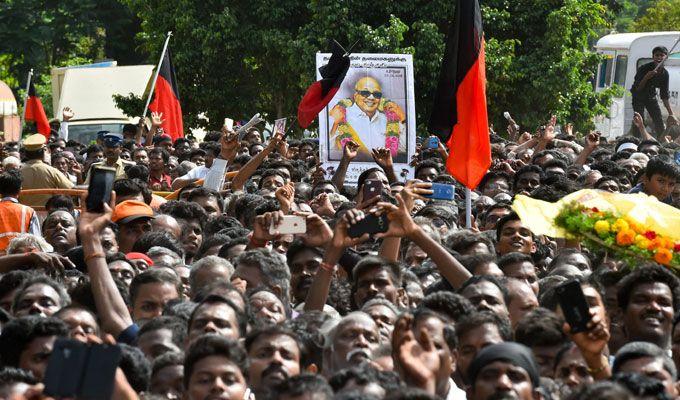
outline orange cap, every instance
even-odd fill
[[[112,217],[112,221],[121,224],[128,223],[139,218],[154,218],[154,212],[150,206],[143,202],[132,200],[126,200],[116,205]]]

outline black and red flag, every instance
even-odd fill
[[[47,117],[40,99],[37,95],[33,82],[30,82],[29,86],[28,95],[24,112],[24,121],[32,121],[35,123],[37,131],[48,139],[50,138],[51,128]]]
[[[333,41],[332,48],[332,54],[328,63],[319,69],[322,79],[313,83],[307,90],[299,104],[298,109],[298,123],[303,129],[308,127],[314,120],[324,107],[330,102],[337,92],[350,66],[350,59],[348,54],[337,41]]]
[[[174,142],[177,138],[184,137],[183,128],[182,111],[180,103],[180,98],[175,73],[169,47],[163,58],[159,71],[154,91],[154,98],[148,107],[151,111],[163,114],[164,121],[162,125],[164,132],[170,136]]]
[[[447,161],[447,169],[455,179],[470,189],[475,189],[491,164],[491,157],[486,98],[485,56],[481,12],[478,0],[457,0],[454,20],[450,27],[433,108],[429,124],[430,131],[438,136],[449,147],[449,157]]]

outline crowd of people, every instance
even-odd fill
[[[94,145],[65,140],[71,110],[47,141],[41,134],[2,144],[0,186],[0,398],[19,399],[40,398],[45,371],[56,338],[69,338],[88,343],[115,343],[123,349],[112,396],[117,399],[419,399],[670,399],[680,397],[680,281],[671,269],[653,263],[629,265],[612,254],[571,241],[536,235],[511,209],[516,193],[551,202],[582,188],[650,195],[677,208],[680,204],[679,172],[673,157],[680,146],[670,137],[654,139],[637,119],[641,137],[627,136],[608,141],[593,132],[581,136],[568,124],[557,134],[555,117],[531,134],[512,123],[502,136],[491,131],[493,165],[472,195],[472,224],[466,229],[464,189],[446,172],[447,148],[420,145],[413,159],[414,175],[405,180],[394,172],[390,150],[373,148],[374,166],[361,173],[356,184],[345,183],[348,168],[357,155],[357,143],[346,142],[339,167],[328,178],[314,140],[294,140],[277,134],[265,141],[257,128],[241,137],[229,129],[207,133],[202,142],[162,135],[162,115],[152,115],[150,127],[127,125],[121,134],[100,131]],[[98,165],[116,168],[112,199],[101,214],[85,209],[85,196],[25,193],[30,189],[87,189],[92,169]],[[555,288],[570,280],[578,280],[591,310],[587,331],[574,333],[565,320]],[[351,228],[373,214],[387,217],[388,230],[375,234],[350,235]],[[211,169],[226,165],[228,178],[221,191],[202,186]],[[301,234],[280,234],[279,228],[287,215],[303,216],[307,230]],[[433,182],[457,186],[454,201],[428,199]],[[366,199],[365,185],[377,182],[382,192]]]

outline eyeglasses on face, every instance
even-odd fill
[[[366,90],[361,90],[356,92],[362,96],[362,97],[367,98],[372,95],[373,95],[374,98],[378,99],[382,98],[383,95],[382,92],[378,91],[373,92]]]

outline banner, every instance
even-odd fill
[[[412,169],[407,165],[415,151],[416,130],[413,67],[412,55],[390,54],[351,54],[351,65],[339,90],[319,116],[319,136],[320,160],[330,179],[336,170],[343,153],[343,146],[347,141],[352,140],[359,144],[359,155],[351,162],[346,175],[346,183],[355,183],[361,172],[376,165],[371,156],[371,150],[377,148],[388,148],[392,154],[395,173],[400,181],[412,177]],[[317,80],[321,78],[318,69],[329,61],[331,54],[316,53]]]

